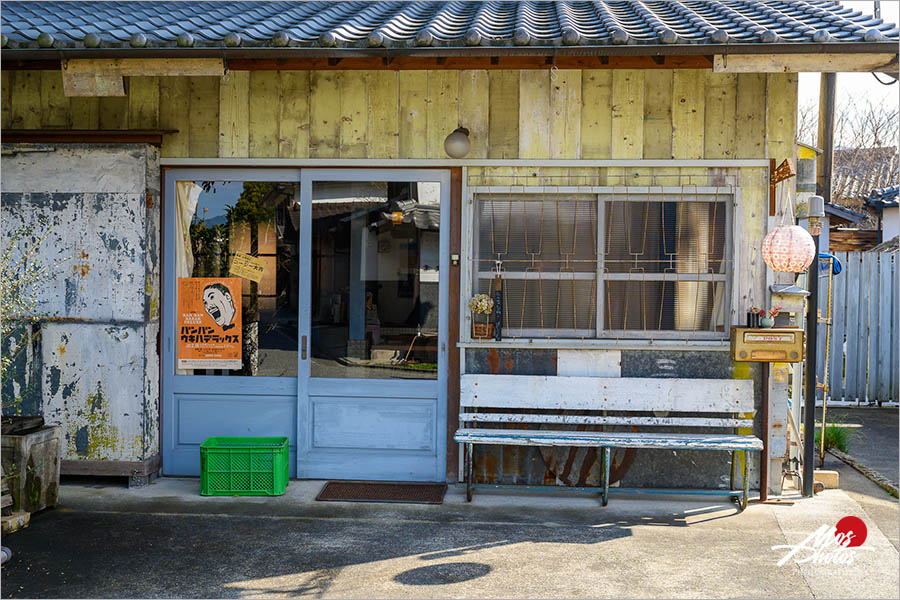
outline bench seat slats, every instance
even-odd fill
[[[753,412],[753,380],[658,378],[613,378],[577,376],[473,375],[461,375],[460,390],[460,408],[486,408],[574,410],[667,411],[705,413],[730,413]]]
[[[727,428],[744,427],[749,428],[753,426],[753,421],[749,419],[690,417],[612,416],[563,415],[541,414],[494,413],[460,413],[460,421],[471,423],[530,423],[553,424],[586,425],[617,425],[640,426],[685,427],[716,427]]]
[[[763,444],[760,439],[749,435],[657,433],[554,431],[497,429],[459,429],[455,435],[456,443],[525,445],[538,446],[608,446],[622,448],[712,449],[727,450],[762,450]]]

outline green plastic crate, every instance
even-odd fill
[[[289,441],[287,437],[209,437],[201,445],[201,495],[224,496],[240,496],[283,495],[289,480]]]

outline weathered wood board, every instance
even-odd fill
[[[502,375],[461,375],[461,406],[503,408],[542,408],[564,410],[649,410],[695,412],[747,412],[753,410],[753,384],[751,380],[573,377]]]

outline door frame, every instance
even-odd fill
[[[312,182],[317,181],[339,181],[360,182],[377,181],[400,182],[435,182],[440,184],[439,290],[438,323],[438,365],[437,380],[433,382],[436,387],[436,413],[433,433],[436,453],[434,475],[429,480],[439,482],[446,481],[447,440],[447,402],[449,311],[449,261],[451,206],[450,169],[356,168],[303,168],[300,175],[300,193],[301,211],[300,234],[301,243],[299,272],[300,292],[298,337],[301,344],[305,335],[311,348],[311,314],[312,292],[311,269],[312,215]],[[311,475],[303,460],[312,452],[311,436],[310,383],[310,367],[311,353],[308,348],[305,360],[301,348],[298,370],[297,392],[298,396],[297,419],[297,478],[309,478]],[[398,397],[403,397],[403,388],[420,387],[426,385],[420,381],[315,378],[317,385],[326,388],[343,388],[368,382],[393,390]]]

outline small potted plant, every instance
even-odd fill
[[[491,339],[494,335],[494,324],[490,322],[490,316],[494,307],[494,302],[492,298],[486,294],[477,294],[469,300],[468,307],[472,314],[472,339]],[[478,317],[483,314],[483,318]]]
[[[775,318],[779,313],[782,307],[778,306],[773,308],[768,311],[762,310],[759,311],[760,319],[759,318],[760,327],[765,328],[772,328],[775,322]]]

